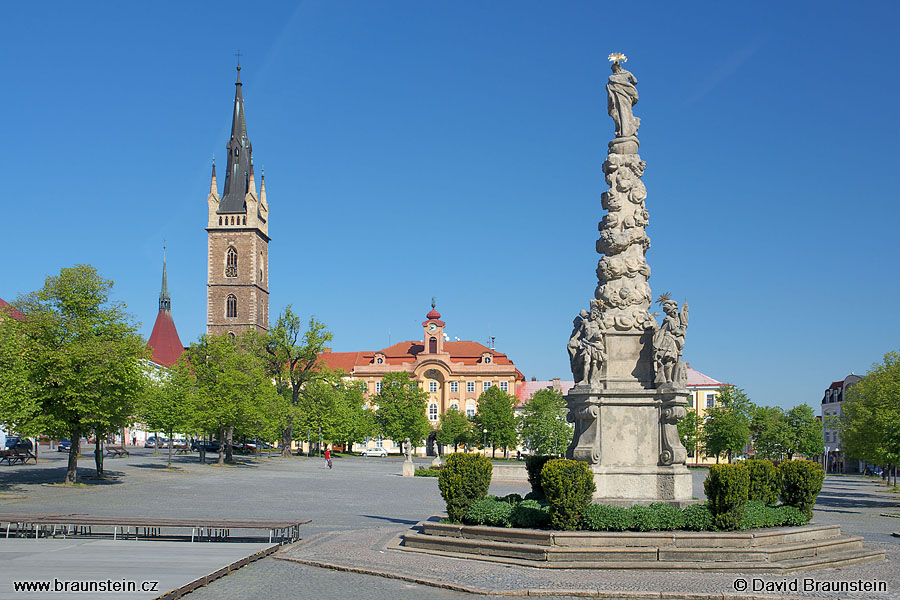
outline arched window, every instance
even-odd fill
[[[262,253],[260,253],[259,260],[259,279],[257,280],[261,283],[264,283],[265,265],[264,258]]]
[[[246,216],[245,216],[241,218],[242,220],[242,224],[245,225],[246,225]]]
[[[466,410],[466,416],[469,417],[474,417],[476,414],[476,408],[474,403],[470,402],[471,403],[467,403]]]
[[[218,219],[218,223],[220,226],[224,223],[222,223],[222,218],[220,215]]]
[[[235,295],[229,294],[226,300],[226,317],[233,318],[237,318],[237,299]]]
[[[225,277],[237,277],[237,261],[238,257],[236,249],[233,247],[229,247],[227,251],[226,258],[226,262]]]
[[[429,353],[437,353],[437,340],[435,337],[431,337],[429,341]]]
[[[228,334],[231,339],[235,339],[236,336],[235,335],[233,332],[228,332]]]
[[[459,406],[455,403],[451,403],[450,405],[450,409],[456,410],[458,411]]]
[[[438,407],[436,403],[431,403],[428,408],[428,417],[430,421],[438,421]]]

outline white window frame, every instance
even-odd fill
[[[433,422],[438,420],[439,411],[437,403],[430,403],[428,409],[428,415],[429,421]]]
[[[469,417],[475,416],[477,413],[477,409],[474,403],[467,403],[466,408],[466,416]]]
[[[508,392],[508,382],[504,381],[500,381],[499,384],[500,389],[504,392]]]
[[[459,386],[458,382],[454,381],[453,381],[451,382],[450,383],[450,392],[453,393],[458,393],[459,391]]]
[[[471,381],[468,381],[466,385],[467,389],[467,393],[475,393],[475,382]]]
[[[438,391],[438,382],[436,381],[430,380],[429,383],[429,392],[432,393],[437,393]]]
[[[492,382],[488,381],[484,381],[483,384],[483,392],[486,392],[492,386]]]
[[[383,385],[381,381],[379,381],[375,383],[375,390],[376,394],[377,394],[381,393]]]
[[[450,406],[451,409],[459,410],[459,407],[457,403],[451,403]]]

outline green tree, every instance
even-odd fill
[[[176,376],[185,379],[190,392],[192,418],[195,428],[208,433],[215,433],[224,451],[219,452],[219,464],[231,459],[234,429],[249,417],[257,416],[256,406],[268,404],[273,400],[272,395],[277,393],[265,371],[263,362],[256,350],[257,334],[249,331],[233,338],[228,335],[202,335],[198,342],[192,343],[176,366]]]
[[[555,390],[546,389],[537,391],[526,403],[520,421],[520,434],[524,445],[535,454],[546,455],[559,455],[566,450],[573,436],[574,430],[568,423],[566,418],[567,414],[566,403],[561,393]]]
[[[792,460],[795,453],[808,458],[820,455],[824,452],[824,437],[822,424],[816,417],[813,409],[808,404],[801,404],[790,409],[786,415],[786,420],[788,435],[788,443],[786,448],[787,458]]]
[[[720,405],[710,409],[704,422],[700,439],[701,443],[708,452],[717,456],[717,462],[721,454],[727,453],[728,461],[732,462],[735,453],[739,453],[750,440],[750,415],[754,407],[743,390],[732,385],[727,385],[720,388],[717,399]]]
[[[863,378],[847,390],[838,424],[840,431],[842,450],[848,456],[881,465],[897,465],[900,461],[900,353],[893,351],[885,354],[882,364],[874,364]]]
[[[762,406],[754,408],[750,425],[751,437],[756,458],[777,461],[783,460],[789,446],[789,435],[787,419],[783,410],[779,407],[767,407]]]
[[[457,451],[460,444],[468,444],[472,434],[472,424],[466,416],[454,407],[450,407],[440,418],[440,424],[436,436],[439,443],[445,446],[453,445],[455,453]]]
[[[144,391],[141,397],[136,414],[150,430],[164,432],[169,439],[167,464],[171,468],[173,436],[176,431],[185,431],[189,426],[190,410],[188,402],[189,398],[189,382],[168,371],[162,371],[159,377],[147,376]]]
[[[15,306],[26,315],[22,322],[8,317],[0,323],[0,402],[4,424],[26,435],[44,433],[56,437],[69,437],[72,443],[65,479],[66,484],[75,484],[81,436],[93,429],[99,437],[124,426],[134,414],[134,399],[140,395],[144,380],[141,359],[146,356],[145,346],[123,304],[111,302],[109,298],[113,283],[100,277],[95,268],[89,265],[77,265],[70,268],[63,268],[58,276],[47,278],[43,288],[20,299]],[[102,461],[98,466],[98,475],[102,470]]]
[[[514,412],[515,397],[503,391],[497,386],[492,386],[481,394],[478,400],[478,411],[474,421],[483,433],[486,429],[486,441],[492,446],[492,456],[494,458],[497,446],[507,448],[516,445],[518,440],[516,426],[516,420]]]
[[[280,315],[276,323],[268,332],[268,338],[265,346],[268,357],[268,372],[274,379],[277,392],[289,401],[289,406],[295,410],[285,410],[282,431],[282,455],[286,457],[290,455],[297,409],[301,405],[300,392],[305,384],[319,377],[316,367],[319,355],[325,350],[325,344],[332,339],[332,334],[326,330],[324,324],[311,317],[304,331],[300,317],[292,312],[292,308],[289,304]]]
[[[421,445],[431,430],[426,411],[427,394],[404,372],[386,374],[382,380],[382,391],[370,401],[378,407],[374,417],[377,430],[383,437],[391,439],[398,444],[402,444],[403,440],[408,437],[414,447]]]
[[[699,431],[698,427],[697,414],[695,410],[690,409],[686,411],[686,416],[677,422],[677,427],[680,440],[683,446],[685,447],[689,454],[697,452],[697,447],[699,440]]]

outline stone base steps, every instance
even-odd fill
[[[767,573],[785,573],[803,570],[844,566],[857,563],[884,560],[884,551],[866,548],[861,537],[841,535],[839,526],[811,526],[742,532],[560,532],[467,526],[426,522],[404,536],[400,549],[450,556],[547,568],[567,568],[744,571]]]

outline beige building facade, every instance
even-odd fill
[[[400,342],[377,351],[343,352],[327,351],[320,355],[321,363],[332,369],[342,369],[352,380],[365,382],[367,395],[370,400],[380,393],[382,379],[387,373],[406,372],[428,394],[427,415],[432,427],[437,428],[441,414],[453,407],[470,417],[477,413],[479,396],[491,387],[496,386],[512,395],[516,394],[517,386],[524,383],[524,377],[505,353],[473,341],[449,341],[440,313],[433,306],[422,325],[422,337],[418,340]],[[389,451],[399,452],[399,444],[389,440],[373,440],[368,446],[384,447]]]

